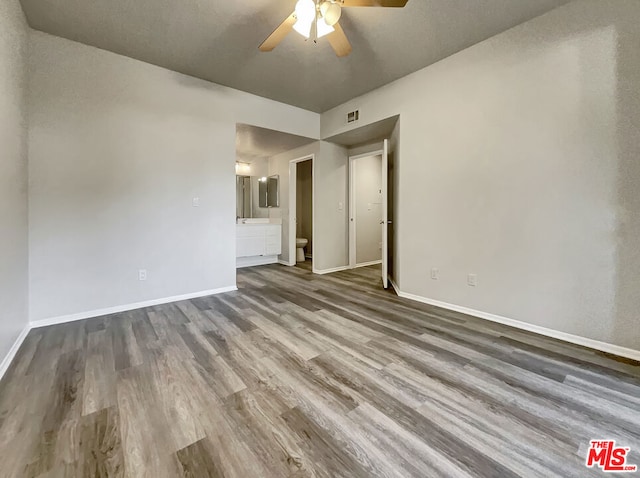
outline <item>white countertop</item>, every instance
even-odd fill
[[[268,224],[275,225],[281,225],[283,221],[279,218],[238,218],[237,221],[237,225],[264,225]]]

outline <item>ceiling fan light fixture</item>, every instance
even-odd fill
[[[295,7],[295,12],[298,22],[302,22],[304,24],[311,24],[315,20],[316,14],[316,6],[313,0],[298,0]]]
[[[311,35],[311,30],[313,21],[303,21],[299,18],[294,25],[293,29],[305,38],[308,39]]]
[[[335,31],[335,28],[327,23],[324,18],[320,17],[317,21],[317,38],[320,38],[331,33]]]
[[[327,25],[332,26],[336,24],[339,20],[341,16],[342,10],[340,5],[331,1],[327,0],[322,4],[320,8],[323,18]]]
[[[272,52],[293,29],[307,39],[312,39],[315,44],[318,38],[328,36],[328,42],[338,58],[347,57],[352,51],[352,46],[339,23],[341,16],[342,7],[389,7],[402,8],[411,0],[297,0],[294,11],[260,44],[259,50],[263,52]]]

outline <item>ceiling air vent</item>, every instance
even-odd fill
[[[347,124],[353,123],[358,121],[359,119],[359,110],[357,110],[347,113]]]

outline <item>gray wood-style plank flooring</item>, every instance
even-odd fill
[[[639,365],[580,347],[396,297],[379,287],[379,268],[369,267],[322,276],[310,274],[309,268],[273,265],[239,270],[239,291],[32,330],[0,385],[0,476],[5,477],[339,477],[421,477],[518,476],[537,477],[602,476],[602,471],[583,466],[589,439],[612,439],[632,449],[628,463],[640,464],[640,369]]]

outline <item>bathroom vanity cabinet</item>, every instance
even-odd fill
[[[236,267],[246,267],[256,265],[268,264],[277,262],[277,257],[281,252],[281,224],[277,224],[261,222],[249,222],[253,220],[245,220],[248,222],[236,224]]]

